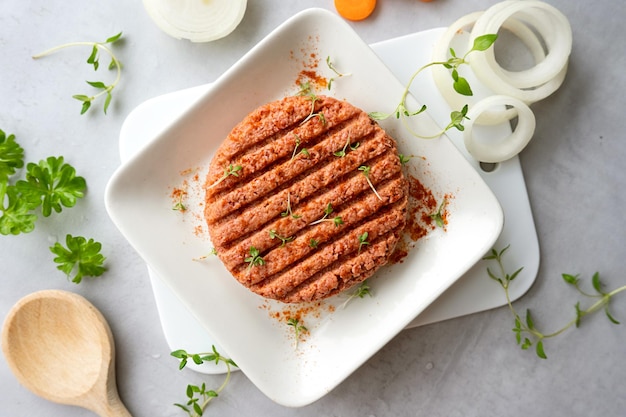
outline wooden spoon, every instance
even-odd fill
[[[55,290],[44,290],[29,295],[18,301],[8,314],[2,330],[2,348],[8,364],[20,383],[39,396],[54,402],[86,408],[103,417],[127,417],[131,416],[121,401],[116,387],[114,358],[115,354],[113,338],[110,328],[102,315],[91,303],[81,296],[70,292]]]

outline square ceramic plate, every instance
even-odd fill
[[[437,229],[417,242],[402,263],[382,268],[370,281],[373,296],[355,300],[341,309],[346,296],[338,295],[327,300],[304,320],[310,333],[296,345],[292,329],[283,318],[284,305],[266,300],[250,292],[233,279],[217,259],[198,261],[198,257],[208,252],[211,246],[207,238],[199,235],[193,219],[201,216],[202,206],[191,202],[185,214],[172,210],[172,190],[181,185],[181,173],[196,172],[202,177],[214,152],[235,124],[257,106],[298,91],[296,82],[318,59],[323,63],[314,69],[328,79],[334,75],[323,62],[328,55],[336,66],[351,75],[335,80],[332,90],[323,93],[347,100],[366,111],[393,111],[405,88],[374,53],[343,20],[323,9],[309,9],[294,16],[270,34],[216,81],[213,87],[170,127],[118,169],[108,184],[105,201],[110,217],[130,243],[236,362],[249,379],[271,399],[285,406],[303,406],[320,398],[329,392],[397,334],[484,255],[490,249],[502,229],[503,215],[498,201],[477,173],[446,137],[427,141],[414,138],[394,118],[380,124],[397,140],[402,153],[414,156],[407,167],[440,201],[446,195],[452,195],[447,207],[449,222],[445,230]],[[431,133],[440,130],[427,114],[421,114],[413,127]]]

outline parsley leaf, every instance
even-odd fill
[[[8,186],[4,188],[4,185],[0,185],[0,189],[5,188],[5,192],[0,192],[0,196],[7,195],[7,206],[2,206],[4,198],[0,201],[0,211],[2,211],[0,218],[0,234],[5,235],[17,235],[21,233],[28,233],[34,230],[36,220],[37,216],[31,213],[29,204],[24,199],[20,198],[19,192],[15,186]]]
[[[76,203],[77,199],[83,197],[86,186],[85,178],[75,175],[75,169],[70,165],[64,163],[63,157],[49,157],[45,160],[41,160],[39,164],[31,163],[27,165],[26,181],[21,180],[15,185],[32,209],[42,205],[42,216],[49,217],[53,209],[58,213],[62,211],[62,206],[69,207],[73,207]]]
[[[88,240],[81,236],[74,237],[67,233],[66,240],[67,249],[58,242],[50,248],[51,252],[57,256],[53,259],[55,263],[59,264],[57,267],[60,271],[65,272],[67,276],[72,278],[72,282],[76,283],[80,283],[83,277],[87,276],[96,277],[101,275],[107,270],[103,265],[106,258],[100,253],[102,244],[92,239]]]
[[[0,183],[6,183],[11,175],[15,173],[16,169],[22,168],[24,164],[24,150],[15,140],[15,136],[11,134],[7,136],[0,128]]]

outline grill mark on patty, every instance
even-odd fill
[[[221,260],[236,279],[256,293],[287,302],[295,302],[325,298],[365,279],[387,261],[406,223],[408,183],[402,172],[395,141],[361,110],[345,102],[326,97],[317,97],[313,112],[324,112],[326,124],[316,117],[301,123],[311,112],[311,97],[288,97],[255,110],[233,129],[214,157],[206,179],[205,215],[211,238]],[[265,260],[264,265],[251,266],[244,261],[253,245]],[[318,222],[330,202],[334,211],[327,218],[340,216],[344,223],[338,227],[332,222]],[[243,166],[238,177],[229,177],[213,186],[230,164]],[[347,141],[361,144],[356,150],[347,149],[342,158],[333,153],[344,148]],[[377,192],[372,191],[366,178],[358,168],[363,165],[370,167],[369,178]],[[293,157],[297,139],[301,141],[296,152],[306,146],[310,155]],[[359,236],[368,232],[368,244],[359,249]],[[288,198],[292,212],[299,218],[280,216],[286,211]],[[284,246],[279,238],[271,239],[270,230],[289,240]],[[319,243],[315,249],[308,244],[313,238]]]
[[[217,194],[224,190],[248,180],[259,171],[264,169],[277,160],[291,154],[295,144],[294,134],[309,143],[324,133],[360,114],[359,110],[352,106],[342,106],[337,101],[324,99],[317,100],[315,104],[315,111],[324,113],[326,119],[323,124],[316,116],[306,123],[300,124],[311,113],[311,98],[295,96],[283,101],[291,104],[289,112],[282,111],[272,117],[278,117],[287,114],[285,123],[281,123],[275,128],[268,127],[267,121],[261,123],[262,127],[258,130],[252,129],[235,128],[229,135],[224,143],[225,145],[214,158],[210,166],[206,181],[208,185],[212,185],[223,175],[224,169],[231,164],[245,167],[238,177],[229,177],[227,181],[222,181],[210,190],[211,195]],[[268,119],[268,115],[276,107],[272,104],[268,111],[258,109],[246,118],[240,125],[252,126],[264,117]]]
[[[241,238],[273,221],[284,223],[288,221],[304,226],[320,218],[329,202],[335,210],[347,201],[355,199],[363,192],[373,193],[363,174],[356,169],[365,162],[369,162],[371,169],[369,177],[375,187],[384,180],[402,175],[397,155],[385,153],[374,160],[369,160],[353,156],[353,161],[342,170],[336,169],[321,170],[281,191],[240,212],[235,213],[223,222],[214,225],[214,232],[210,235],[214,244],[228,247]],[[280,215],[287,210],[287,202],[288,198],[293,213],[301,217],[297,219],[290,217],[284,218]],[[327,178],[323,181],[314,182],[315,178]],[[280,224],[276,224],[274,228],[280,228]]]
[[[378,241],[391,230],[396,230],[404,225],[403,211],[388,210],[379,217],[371,219],[344,233],[324,246],[312,251],[308,251],[307,257],[290,264],[285,262],[277,267],[279,271],[268,277],[251,285],[252,290],[269,291],[282,297],[314,276],[333,267],[334,264],[359,256],[366,251],[374,251]],[[368,233],[367,244],[360,247],[359,238],[366,232]],[[287,246],[275,250],[286,250]],[[271,260],[268,260],[267,266],[271,265]],[[285,258],[290,255],[300,255],[289,253]]]
[[[206,218],[209,223],[217,222],[222,218],[264,197],[271,192],[276,192],[297,181],[299,177],[307,177],[310,171],[312,176],[321,177],[320,170],[329,169],[327,165],[335,163],[331,170],[345,171],[346,169],[333,153],[345,146],[347,141],[351,139],[351,143],[360,142],[360,146],[354,152],[358,152],[362,155],[370,151],[371,155],[384,151],[386,146],[383,132],[375,132],[366,114],[362,113],[352,123],[348,123],[340,130],[333,132],[327,132],[327,137],[318,142],[308,149],[309,157],[301,156],[291,159],[293,151],[289,152],[287,160],[260,173],[254,178],[237,188],[214,197],[215,193],[208,198],[215,198],[206,214]],[[295,138],[289,146],[291,150],[295,148]],[[292,194],[301,194],[296,190],[292,190]],[[351,161],[355,155],[350,155]],[[313,177],[310,182],[314,182]]]
[[[286,293],[275,287],[264,288],[258,292],[265,296],[282,299],[286,302],[295,302],[310,301],[338,293],[369,278],[380,267],[386,264],[389,256],[393,250],[401,232],[401,227],[389,232],[380,239],[370,244],[367,250],[357,254],[351,258],[338,259],[333,265],[314,275]]]
[[[384,207],[398,202],[403,206],[407,205],[403,193],[405,185],[403,179],[399,178],[389,182],[382,187],[379,193],[384,200],[380,200],[372,193],[365,194],[363,199],[355,200],[337,213],[343,219],[343,224],[338,227],[331,222],[323,222],[311,226],[309,221],[303,227],[295,222],[284,219],[277,221],[276,227],[272,225],[260,230],[231,249],[221,253],[221,259],[227,267],[233,270],[236,275],[246,273],[241,278],[247,283],[255,283],[274,275],[291,264],[316,250],[309,245],[310,239],[318,241],[320,246],[347,233],[351,233],[352,229],[373,215],[383,216]],[[258,268],[248,271],[248,265],[244,263],[244,259],[253,245],[263,254],[266,265],[262,268]],[[270,237],[269,230],[274,230],[283,237],[292,237],[296,238],[280,248],[280,242]],[[308,218],[319,219],[322,215],[321,206],[316,206],[317,213]],[[398,211],[402,211],[402,206],[395,205]]]

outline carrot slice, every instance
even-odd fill
[[[334,4],[337,11],[343,18],[355,21],[362,20],[368,17],[373,11],[376,5],[376,0],[334,0]]]

